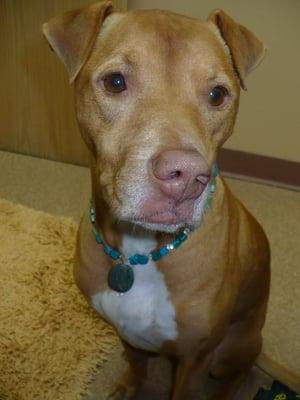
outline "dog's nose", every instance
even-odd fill
[[[159,153],[152,161],[152,169],[155,180],[159,187],[162,193],[178,202],[179,202],[189,199],[195,199],[199,197],[210,179],[211,173],[209,166],[202,156],[196,150],[170,150]]]

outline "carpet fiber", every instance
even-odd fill
[[[37,399],[50,400],[72,400],[81,399],[83,394],[87,394],[89,380],[99,371],[99,367],[108,359],[116,346],[117,340],[111,328],[99,319],[88,306],[73,282],[72,271],[73,255],[77,225],[69,219],[55,217],[14,204],[4,200],[0,200],[0,314],[0,399],[17,400]]]

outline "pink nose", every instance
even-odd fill
[[[152,160],[152,168],[153,174],[161,192],[168,197],[180,202],[189,199],[195,199],[199,197],[210,179],[211,173],[210,169],[207,163],[197,151],[191,150],[171,150],[162,152]]]

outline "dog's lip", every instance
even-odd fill
[[[183,222],[176,214],[176,210],[166,210],[162,211],[158,211],[147,215],[138,216],[133,219],[133,221],[140,224],[147,223],[151,223],[169,225],[179,224]]]

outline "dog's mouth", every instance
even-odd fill
[[[159,224],[174,225],[192,223],[190,214],[189,216],[191,210],[185,210],[186,215],[182,215],[182,213],[175,208],[169,209],[160,211],[156,211],[145,215],[138,216],[133,219],[134,222],[139,224],[148,223]]]
[[[154,201],[150,201],[145,203],[140,213],[132,218],[130,218],[130,222],[151,230],[161,231],[174,232],[182,227],[187,227],[185,226],[193,227],[194,205],[194,201],[187,201],[177,206],[163,205]]]
[[[167,211],[165,212],[158,212],[152,215],[138,219],[136,219],[136,222],[154,223],[167,224],[177,224],[182,221],[178,221],[178,216],[177,218],[176,214],[171,211]]]
[[[119,219],[132,224],[138,225],[148,230],[171,232],[173,232],[184,227],[188,227],[193,229],[201,224],[202,217],[207,205],[207,200],[209,196],[209,185],[208,183],[198,198],[187,198],[182,200],[176,201],[173,199],[169,199],[154,192],[144,198],[139,204],[131,215],[123,216]]]

